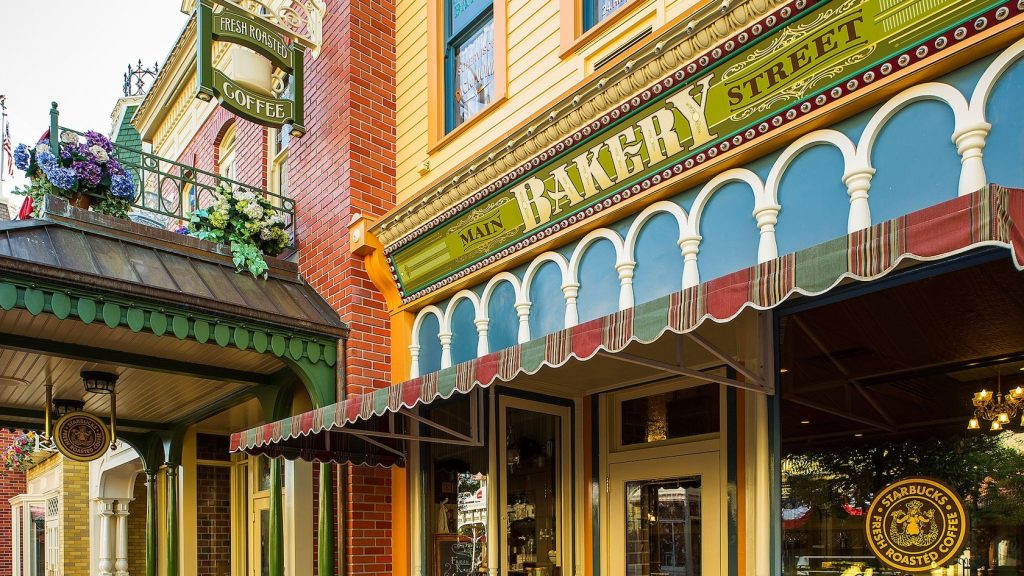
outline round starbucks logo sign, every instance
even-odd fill
[[[867,511],[865,529],[868,543],[874,553],[882,562],[895,569],[907,572],[923,572],[947,565],[959,554],[968,533],[967,517],[963,502],[955,492],[943,483],[924,477],[908,477],[888,485],[877,494]]]
[[[72,412],[60,418],[54,426],[53,437],[58,449],[64,456],[77,461],[91,461],[103,455],[109,447],[110,439],[109,431],[103,422],[97,417],[85,412]]]

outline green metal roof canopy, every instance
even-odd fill
[[[301,278],[294,263],[268,258],[269,275],[266,280],[235,272],[229,251],[224,247],[176,233],[78,209],[57,198],[47,197],[39,219],[0,223],[0,307],[4,311],[23,310],[34,316],[51,315],[59,321],[124,330],[132,333],[220,347],[235,352],[272,356],[290,367],[306,387],[315,407],[336,402],[339,340],[346,338],[349,330],[329,304]],[[229,370],[220,370],[215,361],[209,368],[212,377],[235,381]],[[20,345],[16,336],[0,338],[0,345],[32,350],[32,344]],[[118,363],[116,354],[109,362]]]

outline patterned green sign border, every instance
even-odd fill
[[[101,323],[110,328],[126,327],[136,333],[146,331],[158,336],[172,335],[180,340],[191,339],[201,344],[214,343],[225,348],[231,346],[243,351],[251,349],[259,353],[271,353],[278,357],[299,361],[304,358],[315,364],[320,362],[333,367],[337,361],[337,341],[295,334],[275,328],[237,322],[170,308],[125,301],[99,295],[75,293],[60,289],[5,281],[0,283],[0,308],[7,311],[17,308],[24,309],[34,316],[44,313],[50,313],[60,320],[76,317],[85,324]]]
[[[214,13],[212,0],[200,0],[196,3],[195,16],[197,24],[197,97],[205,100],[218,99],[223,106],[239,116],[265,126],[280,128],[287,124],[291,125],[290,133],[297,137],[304,134],[303,77],[304,47],[292,38],[290,43],[251,14],[239,8],[223,4],[219,13]],[[291,76],[290,81],[291,96],[289,100],[268,97],[254,92],[232,81],[222,71],[214,69],[212,59],[214,40],[242,45],[269,59],[273,64]],[[266,113],[266,108],[288,110],[284,115]],[[246,30],[236,29],[225,21],[246,25]],[[231,94],[222,93],[221,86]]]
[[[591,217],[686,171],[698,168],[734,147],[758,140],[823,107],[842,100],[893,73],[950,49],[992,26],[1021,15],[1024,1],[986,2],[969,0],[957,7],[970,9],[969,13],[926,37],[877,59],[772,115],[757,118],[744,127],[662,165],[572,208],[569,212],[515,238],[472,261],[410,288],[400,273],[396,258],[401,258],[404,251],[449,221],[460,216],[483,200],[488,200],[572,153],[577,153],[587,144],[651,105],[660,102],[670,94],[693,84],[709,71],[796,20],[823,6],[851,2],[855,0],[794,0],[693,61],[670,76],[651,86],[476,193],[433,219],[387,248],[386,252],[393,276],[405,303],[411,302],[556,233]]]

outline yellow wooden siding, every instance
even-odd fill
[[[626,15],[567,54],[561,40],[561,4],[571,0],[506,0],[507,28],[507,80],[506,99],[484,112],[482,117],[430,150],[430,109],[443,110],[442,94],[430,94],[427,81],[432,60],[428,53],[428,34],[441,34],[442,30],[428,31],[426,15],[435,0],[399,0],[397,7],[397,143],[397,187],[399,204],[423,192],[440,177],[502,138],[528,118],[551,105],[555,100],[583,80],[596,62],[649,25],[656,34],[666,25],[704,0],[638,0],[625,5]],[[437,73],[442,74],[443,54],[436,61]]]

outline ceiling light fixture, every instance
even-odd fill
[[[118,379],[118,374],[114,373],[98,371],[82,371],[81,376],[86,392],[98,394],[112,394],[115,390],[116,383]]]
[[[972,399],[972,403],[975,409],[974,414],[969,420],[967,428],[971,430],[979,430],[981,420],[992,421],[990,431],[1000,431],[1024,408],[1024,388],[1018,386],[1005,395],[1001,392],[1001,375],[997,375],[997,392],[994,393],[985,389],[975,393]],[[1022,425],[1024,425],[1024,417],[1022,417]]]

